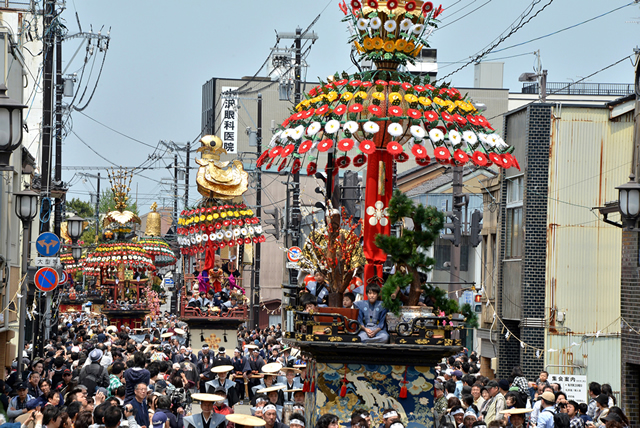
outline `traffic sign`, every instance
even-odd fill
[[[286,262],[285,267],[288,269],[293,269],[300,270],[300,267],[297,262]]]
[[[174,280],[171,278],[165,278],[164,281],[167,286],[173,286],[174,284]]]
[[[39,269],[36,273],[34,277],[34,281],[37,288],[42,291],[47,292],[52,290],[56,288],[59,282],[59,277],[57,272],[55,269],[48,267],[44,267]]]
[[[35,265],[37,268],[46,267],[50,267],[58,269],[62,268],[61,267],[60,257],[36,257],[35,260]]]
[[[39,235],[36,241],[36,249],[39,254],[46,257],[50,257],[56,255],[60,249],[61,245],[60,238],[53,233],[49,232],[46,232]]]
[[[59,284],[61,284],[61,285],[66,283],[68,279],[68,275],[67,275],[66,271],[62,270],[59,277]]]
[[[295,246],[290,248],[289,249],[287,253],[287,257],[290,262],[298,262],[300,259],[302,251],[299,247]]]

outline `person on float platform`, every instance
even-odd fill
[[[235,382],[228,379],[228,373],[234,369],[234,367],[230,365],[223,365],[211,368],[211,373],[217,373],[217,378],[205,383],[207,393],[215,393],[216,389],[221,387],[226,390],[226,395],[225,404],[232,407],[239,401]]]
[[[389,336],[386,330],[385,320],[387,311],[382,305],[382,302],[379,300],[380,288],[377,284],[373,283],[367,286],[367,296],[368,300],[358,301],[354,303],[354,307],[359,309],[358,322],[362,328],[359,336],[362,342],[377,343],[388,343]]]
[[[318,306],[324,307],[328,306],[326,300],[328,298],[329,290],[329,286],[326,282],[325,275],[320,271],[316,271],[314,274],[315,281],[309,281],[306,285],[305,290],[316,298]]]
[[[207,394],[197,393],[192,395],[192,399],[202,402],[200,405],[202,413],[195,414],[190,416],[184,417],[184,428],[226,428],[226,419],[225,415],[214,413],[213,410],[214,402],[223,401],[224,397],[213,394]]]

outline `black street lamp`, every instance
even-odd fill
[[[10,98],[7,94],[7,88],[4,83],[0,83],[0,171],[13,170],[9,162],[11,154],[20,146],[22,139],[22,110],[27,107]]]
[[[619,190],[618,203],[619,209],[624,225],[624,229],[628,231],[640,231],[636,227],[637,222],[640,215],[640,183],[637,182],[634,174],[631,173],[629,182],[615,188]]]
[[[30,229],[31,222],[38,212],[38,200],[39,194],[31,189],[13,193],[15,198],[14,204],[15,208],[15,212],[22,222],[23,226],[22,272],[23,280],[18,293],[22,296],[20,300],[18,357],[16,362],[18,362],[17,373],[18,379],[21,379],[23,364],[22,364],[25,340],[26,310],[28,289],[27,285],[26,276],[28,265]]]
[[[72,256],[77,264],[82,255],[82,248],[76,244],[78,239],[80,238],[83,232],[85,219],[80,217],[77,214],[67,219],[67,232],[72,241]]]

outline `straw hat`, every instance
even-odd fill
[[[528,413],[533,411],[533,409],[521,408],[513,408],[511,409],[507,409],[500,412],[502,414],[523,414]]]
[[[117,327],[113,325],[109,325],[111,326],[106,327],[106,331],[109,332],[117,332]]]
[[[226,415],[226,419],[231,422],[237,425],[250,426],[262,426],[266,425],[266,421],[264,419],[253,416],[242,414],[230,414]]]
[[[163,338],[167,338],[173,336],[173,333],[167,332],[168,333],[164,333],[160,336]]]
[[[216,373],[220,373],[232,371],[234,368],[233,366],[229,365],[219,365],[221,366],[217,366],[210,369],[211,372]]]
[[[265,364],[262,368],[262,373],[274,374],[281,370],[283,366],[279,363],[275,362],[273,363]]]
[[[184,335],[185,333],[184,329],[176,328],[175,327],[174,332],[179,335]]]
[[[264,388],[257,390],[257,393],[261,394],[264,393],[268,393],[274,391],[278,391],[286,388],[286,385],[275,385],[277,386],[273,386],[265,388]]]
[[[215,394],[199,393],[193,393],[195,394],[191,394],[192,399],[195,400],[203,402],[211,402],[224,401],[225,399],[226,398]]]

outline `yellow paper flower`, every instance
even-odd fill
[[[338,97],[338,96],[337,92],[333,91],[332,91],[327,94],[326,95],[326,99],[331,102],[335,101]]]
[[[395,46],[394,42],[390,41],[386,41],[388,42],[385,42],[383,47],[385,51],[390,53],[394,51],[395,50]]]
[[[346,92],[341,95],[341,99],[344,101],[350,101],[353,97],[353,93],[349,92]]]
[[[199,220],[201,221],[205,221],[206,218],[205,215],[200,215]]]
[[[248,216],[249,214],[250,216],[254,214],[252,210],[250,208],[247,212]]]
[[[418,97],[412,94],[405,94],[405,100],[409,103],[413,103],[418,101]]]
[[[406,41],[402,39],[398,39],[395,43],[395,46],[398,51],[403,51],[406,46],[407,42]]]
[[[364,49],[367,51],[373,50],[375,46],[374,41],[375,40],[369,37],[366,37],[364,40]]]
[[[445,107],[447,104],[444,100],[439,97],[434,97],[433,102],[434,103],[437,105]]]
[[[411,54],[412,56],[417,57],[420,53],[423,47],[423,46],[421,43]]]
[[[354,97],[357,98],[363,99],[363,100],[367,98],[368,97],[367,93],[363,91],[358,91],[360,92],[355,93]]]
[[[384,44],[384,42],[380,37],[376,37],[373,39],[374,45],[374,49],[378,50],[383,48]]]
[[[226,218],[227,216],[228,215],[224,212],[221,212],[220,214],[220,218]]]
[[[196,223],[200,222],[199,221],[199,217],[196,217],[192,220]]]
[[[239,217],[240,215],[238,211],[234,211],[236,212],[233,212],[233,214],[235,217]]]
[[[213,216],[210,214],[208,215],[207,215],[206,219],[207,221],[211,221],[213,220]]]
[[[402,96],[397,92],[391,92],[388,97],[391,102],[395,101],[402,100]]]
[[[363,47],[362,47],[358,41],[354,41],[354,43],[358,52],[364,53],[365,51]]]
[[[418,102],[424,106],[430,106],[432,103],[431,99],[428,98],[423,96],[418,98]]]
[[[214,219],[218,219],[219,218],[219,214],[218,213],[214,213],[213,216]]]
[[[373,98],[378,100],[383,101],[385,100],[385,94],[382,92],[374,92],[372,95]]]
[[[412,42],[408,42],[410,43],[407,43],[403,50],[404,50],[405,53],[410,53],[414,51],[415,49],[415,44]]]

